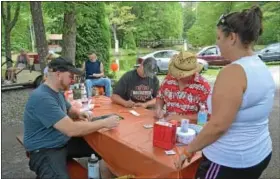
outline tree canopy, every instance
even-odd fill
[[[263,12],[263,20],[264,32],[259,40],[258,44],[268,44],[280,41],[280,2],[140,2],[74,2],[70,3],[60,2],[42,2],[43,19],[47,34],[65,34],[69,37],[63,40],[67,43],[73,42],[71,46],[65,53],[71,56],[76,56],[76,62],[79,66],[87,56],[88,51],[95,50],[100,58],[104,63],[106,71],[109,67],[109,49],[115,46],[114,40],[118,39],[121,48],[126,48],[135,50],[141,40],[181,39],[187,39],[188,43],[198,47],[215,44],[216,34],[216,23],[221,14],[242,10],[256,4],[260,6]],[[33,32],[34,30],[29,6],[29,2],[10,2],[11,18],[13,18],[18,4],[21,4],[18,19],[10,33],[11,40],[11,51],[18,51],[22,48],[32,51],[32,39],[35,39]],[[8,29],[3,21],[6,16],[2,13],[2,24],[1,33],[5,37],[5,28]],[[73,49],[76,43],[76,55],[68,50]],[[5,44],[2,40],[2,51],[5,52]]]

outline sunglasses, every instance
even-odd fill
[[[234,28],[226,21],[226,17],[227,18],[229,14],[226,15],[222,14],[219,19],[218,24],[217,22],[217,26],[221,26],[226,27],[227,31],[232,32],[236,32]]]

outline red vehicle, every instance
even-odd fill
[[[208,62],[209,65],[216,66],[224,66],[230,63],[230,61],[225,59],[226,58],[222,57],[218,47],[216,46],[209,46],[205,47],[197,53],[197,58],[203,59]]]

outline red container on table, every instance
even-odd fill
[[[171,123],[165,122],[157,122],[154,124],[153,131],[153,146],[161,148],[166,150],[170,150],[175,146],[176,140],[176,125]]]

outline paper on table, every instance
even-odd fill
[[[130,110],[129,112],[134,115],[136,116],[140,116],[141,115],[134,110]]]

